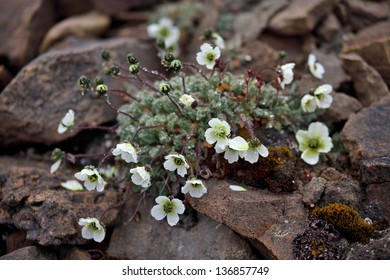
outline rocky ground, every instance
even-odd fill
[[[100,152],[117,140],[108,133],[77,129],[65,134],[56,133],[58,122],[69,107],[83,115],[80,125],[115,125],[115,113],[103,102],[91,96],[80,96],[77,81],[81,73],[96,77],[101,71],[100,51],[104,49],[110,50],[114,58],[123,58],[130,51],[135,53],[149,69],[160,69],[160,60],[150,54],[156,53],[153,40],[148,39],[146,28],[150,16],[159,3],[168,1],[145,0],[141,1],[103,0],[78,1],[74,0],[24,0],[16,1],[0,0],[0,21],[2,28],[0,37],[0,259],[295,259],[293,239],[308,228],[308,217],[312,204],[321,206],[336,202],[345,203],[358,211],[362,218],[385,222],[390,220],[390,2],[386,0],[323,0],[203,1],[196,4],[197,13],[191,18],[194,33],[181,39],[187,61],[194,62],[199,43],[198,39],[205,27],[219,29],[224,38],[243,42],[241,52],[251,57],[246,63],[236,67],[237,71],[268,65],[274,66],[282,49],[288,53],[286,60],[297,63],[296,79],[302,91],[313,86],[304,82],[307,53],[314,52],[327,71],[322,82],[331,84],[334,90],[332,107],[320,118],[332,125],[333,136],[338,137],[342,152],[328,155],[327,160],[313,168],[299,161],[296,165],[295,191],[286,193],[248,187],[248,193],[227,192],[228,181],[213,179],[207,181],[208,195],[201,199],[187,199],[192,208],[176,228],[155,220],[149,214],[153,199],[149,197],[139,205],[136,215],[129,221],[139,201],[138,194],[130,194],[130,199],[122,206],[127,197],[126,184],[111,186],[103,193],[65,191],[59,184],[80,170],[80,166],[67,165],[54,175],[50,173],[51,151],[56,147],[76,153]],[[390,259],[390,231],[384,225],[366,245],[341,238],[342,259]],[[103,216],[109,233],[103,243],[99,244],[82,239],[77,220],[92,212]],[[283,176],[282,169],[273,174],[277,182]],[[175,10],[176,1],[169,9]]]

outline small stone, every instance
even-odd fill
[[[304,35],[310,33],[319,22],[327,15],[328,15],[339,2],[339,0],[314,0],[310,1],[302,0],[290,1],[289,6],[278,13],[271,19],[268,26],[271,31],[281,35],[288,36]]]
[[[390,92],[386,84],[383,80],[380,74],[372,67],[365,62],[360,56],[355,53],[351,53],[347,54],[343,54],[340,56],[343,61],[344,67],[351,77],[352,79],[356,95],[359,101],[366,107],[375,102],[379,100],[385,96],[390,96]]]
[[[299,188],[300,193],[303,195],[303,202],[307,205],[313,204],[317,203],[320,199],[325,189],[326,183],[327,181],[323,178],[319,177],[315,177],[311,179],[311,180],[308,184],[304,185]]]
[[[341,92],[337,92],[332,94],[333,100],[332,105],[325,111],[323,115],[320,116],[320,119],[324,121],[335,123],[348,120],[351,115],[358,112],[362,107],[361,103],[357,99],[346,94]]]

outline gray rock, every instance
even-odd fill
[[[374,184],[374,183],[367,186],[366,191],[366,202],[370,203],[368,202],[374,203],[380,207],[381,213],[386,220],[390,222],[390,203],[389,205],[390,197],[390,182],[386,182],[384,183],[378,184]]]
[[[367,159],[361,161],[360,170],[361,180],[364,184],[379,183],[390,182],[390,156],[382,157]]]
[[[108,251],[111,255],[118,256],[125,259],[154,259],[158,260],[167,259],[255,259],[256,257],[248,243],[242,238],[225,226],[214,221],[205,216],[198,214],[198,223],[188,230],[182,227],[176,226],[172,227],[167,224],[166,220],[160,221],[155,220],[149,213],[155,202],[148,197],[139,207],[137,216],[131,222],[126,223],[134,211],[132,206],[137,204],[137,196],[133,195],[123,212],[121,219],[121,223],[114,229]]]
[[[296,193],[290,194],[277,194],[264,190],[247,187],[248,192],[236,192],[229,189],[229,182],[221,180],[211,179],[206,182],[208,190],[207,195],[197,199],[186,196],[191,206],[201,213],[206,215],[218,222],[224,224],[249,240],[263,256],[269,259],[292,259],[292,240],[297,234],[303,231],[307,222],[307,211],[304,209],[301,195]]]
[[[328,41],[332,41],[335,37],[341,30],[341,25],[339,21],[336,16],[332,13],[325,18],[316,31],[317,33],[323,40]]]
[[[324,178],[320,177],[313,177],[309,183],[304,185],[299,188],[300,193],[303,195],[303,202],[308,205],[317,203],[320,199],[323,192],[324,192],[327,181]]]
[[[290,1],[289,6],[278,13],[272,18],[268,26],[270,30],[278,34],[288,36],[304,35],[310,33],[317,24],[327,15],[328,15],[339,2],[339,0],[314,0],[310,1],[302,0]]]
[[[365,62],[360,56],[355,53],[351,53],[347,54],[344,54],[340,56],[343,61],[344,68],[352,78],[353,83],[356,95],[359,101],[366,107],[375,102],[380,100],[383,96],[390,96],[390,92],[386,84],[383,80],[380,74],[372,67]]]
[[[46,32],[55,21],[55,14],[54,12],[53,1],[47,0],[24,0],[16,1],[0,0],[0,5],[2,11],[0,15],[0,24],[1,28],[0,37],[0,57],[4,56],[8,59],[11,65],[16,68],[20,68],[34,58],[37,53],[38,47]]]
[[[29,247],[24,247],[0,257],[0,260],[54,260],[58,259],[55,253],[47,249],[41,247],[33,246],[27,246]]]
[[[351,115],[359,111],[362,107],[361,103],[355,98],[348,95],[344,93],[337,92],[333,94],[332,93],[333,99],[332,105],[320,117],[321,120],[334,123],[348,120]]]
[[[102,68],[101,51],[105,49],[110,50],[114,60],[126,66],[126,55],[130,52],[135,53],[139,58],[141,65],[154,69],[156,64],[160,64],[156,56],[152,55],[156,53],[154,48],[135,39],[122,39],[98,41],[93,43],[79,44],[79,46],[52,51],[42,55],[21,70],[11,83],[6,87],[0,96],[0,118],[2,122],[0,129],[0,144],[5,145],[24,143],[43,143],[48,145],[56,143],[72,137],[80,131],[79,127],[93,124],[98,125],[115,119],[116,113],[106,103],[104,98],[99,98],[94,94],[89,93],[82,96],[78,85],[80,75],[85,74],[93,80],[97,75],[102,75]],[[75,112],[75,128],[63,134],[57,134],[57,128],[65,113],[72,108]],[[123,80],[110,79],[114,83],[108,83],[109,87],[121,88]]]

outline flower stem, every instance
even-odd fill
[[[138,122],[138,120],[129,114],[120,110],[119,109],[114,107],[111,103],[109,99],[108,93],[106,96],[106,102],[109,106],[109,107],[115,111],[119,114],[122,114],[128,117],[134,121]]]
[[[187,67],[190,68],[195,69],[207,82],[209,79],[207,77],[201,70],[198,66],[193,63],[182,63],[182,65]]]
[[[114,95],[119,95],[126,96],[136,101],[140,101],[138,99],[131,94],[123,90],[117,89],[111,89],[108,91]]]

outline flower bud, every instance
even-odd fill
[[[127,61],[128,59],[129,64],[137,64],[138,62],[138,60],[133,53],[129,53],[127,56]]]
[[[99,84],[98,86],[97,84],[96,91],[97,91],[99,95],[105,95],[107,93],[108,89],[107,85],[103,84]]]
[[[109,71],[111,75],[116,76],[120,73],[120,70],[118,66],[114,65],[112,65],[109,70]]]
[[[159,38],[157,39],[156,40],[156,44],[158,48],[165,49],[165,43],[164,39]]]
[[[79,84],[81,88],[90,88],[90,81],[88,77],[84,75],[83,75],[81,76],[80,76],[79,80]]]
[[[166,82],[163,82],[159,84],[159,90],[165,94],[169,93],[171,90],[171,86],[170,84]]]
[[[96,85],[104,84],[104,83],[103,79],[99,76],[97,76],[94,81]]]
[[[133,74],[138,74],[139,70],[139,68],[138,64],[131,64],[129,67],[129,71]]]
[[[288,54],[284,51],[280,51],[279,54],[280,59],[284,59],[287,55]]]
[[[180,70],[182,67],[181,61],[177,59],[173,60],[170,64],[170,68],[171,68],[176,71]]]
[[[175,59],[174,55],[171,53],[167,52],[164,56],[164,58],[163,58],[168,64],[172,63]]]
[[[111,56],[109,52],[107,50],[103,50],[101,54],[101,58],[106,61],[110,60]]]
[[[203,36],[204,34],[205,39],[211,39],[213,33],[212,30],[207,28],[207,30],[206,28],[203,32]]]

